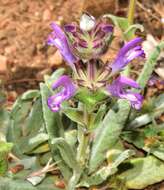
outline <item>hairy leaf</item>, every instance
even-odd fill
[[[129,161],[124,164],[121,165],[120,169],[122,172],[119,176],[118,174],[118,179],[121,179],[125,184],[128,189],[142,189],[150,185],[161,181],[164,180],[164,163],[156,158],[152,156],[147,156],[149,157],[141,158],[136,158]]]
[[[60,153],[57,147],[53,144],[52,145],[52,140],[61,136],[61,137],[64,136],[63,126],[62,125],[61,121],[61,117],[59,113],[57,112],[55,113],[50,110],[47,105],[47,99],[50,93],[50,91],[48,87],[45,84],[41,83],[40,86],[41,93],[42,99],[42,105],[43,115],[44,121],[49,138],[49,142],[52,155],[55,161],[57,162],[59,161],[58,165],[65,179],[69,179],[71,175],[71,171],[62,158]]]
[[[105,117],[103,121],[98,128],[96,135],[93,142],[89,164],[89,168],[90,172],[92,172],[105,160],[106,156],[106,152],[110,149],[118,142],[120,134],[123,128],[128,116],[130,108],[129,103],[125,100],[119,100],[118,103],[118,111],[115,112],[113,109],[109,110]]]

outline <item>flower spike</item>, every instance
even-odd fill
[[[145,55],[144,51],[143,51],[141,46],[139,45],[138,44],[142,42],[142,38],[138,37],[134,39],[124,45],[120,50],[115,60],[111,66],[112,70],[112,74],[113,73],[120,71],[130,62],[134,59],[138,57],[145,57]]]
[[[66,36],[65,35],[61,28],[55,23],[52,23],[51,26],[53,30],[53,31],[49,36],[47,40],[48,45],[55,46],[57,47],[64,59],[71,67],[74,67],[74,61],[75,63],[77,59],[76,58],[72,53],[69,47]]]
[[[55,112],[59,111],[61,104],[63,101],[68,100],[75,94],[76,90],[76,89],[75,85],[74,85],[69,77],[65,75],[61,76],[58,80],[54,82],[52,86],[53,90],[54,90],[59,87],[62,87],[62,90],[56,94],[52,96],[49,97],[47,103],[50,109],[54,112]]]
[[[110,94],[114,96],[122,99],[126,99],[130,101],[133,108],[134,107],[136,109],[140,109],[142,105],[143,97],[138,93],[133,92],[125,88],[130,87],[138,89],[141,87],[133,80],[124,76],[121,76],[114,80],[112,84],[107,86],[107,89]]]

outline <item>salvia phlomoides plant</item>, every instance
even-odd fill
[[[110,175],[116,172],[118,164],[133,154],[133,152],[129,150],[120,154],[112,166],[108,166],[100,167],[105,158],[108,144],[115,144],[115,140],[111,139],[108,143],[99,147],[99,142],[96,142],[98,137],[102,132],[101,130],[112,123],[112,112],[107,114],[104,121],[101,121],[104,117],[105,112],[103,107],[107,107],[120,99],[124,100],[127,104],[126,106],[138,110],[142,108],[143,97],[141,93],[139,93],[140,85],[133,79],[123,75],[122,72],[128,64],[130,64],[135,59],[145,59],[145,54],[142,48],[142,37],[136,37],[124,43],[123,47],[121,47],[113,61],[108,61],[105,64],[100,57],[109,49],[114,38],[114,26],[108,23],[107,18],[101,17],[97,20],[92,16],[86,13],[84,13],[81,17],[79,24],[76,23],[66,24],[63,28],[53,22],[51,25],[52,31],[48,37],[47,41],[48,45],[55,46],[60,52],[67,65],[71,68],[71,72],[66,72],[58,77],[52,84],[53,93],[48,97],[47,102],[49,109],[53,112],[63,112],[74,121],[78,123],[79,143],[79,145],[76,151],[72,150],[72,156],[74,155],[74,164],[68,163],[73,171],[72,172],[72,176],[68,180],[68,189],[73,190],[77,186],[84,186],[88,187],[92,185],[100,184],[106,180]],[[119,130],[117,126],[111,132],[116,133],[117,134]],[[62,141],[60,143],[54,140],[54,145],[58,146]],[[105,136],[102,138],[113,138],[110,133],[110,136]],[[124,117],[124,116],[119,113],[116,117]],[[138,91],[133,90],[138,88]],[[119,122],[122,121],[117,118]],[[67,162],[73,162],[71,160]],[[64,155],[69,157],[67,154]]]
[[[15,189],[22,190],[26,189],[33,190],[37,184],[37,189],[57,189],[53,186],[54,180],[61,178],[64,182],[65,190],[88,189],[95,187],[100,190],[102,185],[103,189],[121,190],[122,189],[142,189],[147,186],[164,180],[164,131],[162,126],[154,121],[164,112],[163,96],[155,97],[143,103],[144,89],[153,71],[160,53],[164,47],[163,41],[155,47],[150,56],[146,57],[142,47],[142,38],[135,35],[135,29],[143,29],[141,25],[132,23],[132,14],[127,18],[119,17],[108,14],[96,19],[85,12],[81,17],[79,23],[75,23],[67,24],[61,27],[54,22],[50,25],[52,30],[47,39],[47,44],[58,49],[67,67],[57,69],[51,76],[45,76],[45,82],[40,84],[40,90],[30,90],[26,92],[16,100],[10,113],[4,109],[4,100],[0,102],[0,175],[9,174],[4,180],[0,177],[0,189]],[[121,32],[120,40],[123,44],[116,54],[114,58],[104,62],[102,56],[111,48],[115,39],[114,29],[117,27]],[[7,174],[8,163],[8,154],[12,150],[12,159],[15,160],[16,168],[23,165],[24,169],[21,174],[12,173],[13,168]],[[144,65],[137,77],[133,77],[130,66],[132,62],[137,64],[140,60]],[[6,136],[1,137],[1,133],[3,126],[7,126]],[[133,6],[135,1],[131,0],[130,9],[133,13]],[[135,153],[142,149],[142,157]],[[27,181],[15,180],[14,179],[27,179]],[[60,174],[54,176],[54,171]],[[125,146],[128,142],[132,146]],[[112,20],[113,25],[109,24]]]

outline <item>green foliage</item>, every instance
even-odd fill
[[[95,171],[96,168],[100,166],[105,159],[107,150],[111,149],[118,141],[122,130],[127,119],[130,107],[128,102],[125,100],[119,100],[118,103],[118,107],[116,111],[112,109],[108,111],[108,112],[100,125],[95,133],[95,137],[92,145],[90,161],[89,162],[89,171],[91,172]]]
[[[101,102],[106,98],[107,98],[106,94],[102,91],[91,92],[90,90],[85,88],[82,88],[77,92],[76,97],[79,101],[85,104],[89,110],[93,110],[97,104],[101,104],[99,103]]]
[[[127,189],[142,189],[148,186],[149,185],[151,185],[161,181],[164,179],[164,163],[156,158],[152,156],[147,156],[149,157],[142,158],[138,158],[132,159],[129,161],[128,161],[120,166],[120,171],[123,171],[116,177],[120,180],[123,181]]]
[[[131,150],[126,150],[122,152],[121,152],[113,162],[109,164],[108,165],[103,167],[95,172],[95,173],[88,177],[88,176],[86,177],[85,175],[84,179],[82,179],[79,185],[79,186],[83,186],[88,187],[95,185],[98,185],[102,183],[110,176],[116,173],[118,169],[117,168],[122,162],[134,154],[135,153]]]
[[[10,116],[10,124],[8,130],[7,137],[7,141],[15,143],[14,144],[13,151],[16,155],[23,156],[24,153],[28,154],[28,153],[34,149],[42,143],[47,141],[48,140],[48,136],[45,132],[43,120],[43,115],[41,110],[42,108],[40,96],[40,92],[38,91],[29,91],[22,95],[15,103],[12,109]]]
[[[47,132],[49,137],[49,142],[52,154],[53,157],[55,161],[59,162],[58,164],[64,178],[69,179],[71,174],[70,170],[63,160],[59,151],[57,147],[53,144],[52,145],[52,141],[56,138],[61,137],[59,136],[63,137],[63,127],[61,122],[61,118],[59,113],[54,113],[50,111],[47,105],[47,99],[50,93],[50,91],[48,87],[44,84],[42,84],[40,85],[42,100],[42,102],[43,116],[46,129]]]
[[[141,73],[138,78],[137,82],[139,83],[142,88],[144,88],[146,85],[148,81],[149,80],[152,73],[154,69],[156,64],[157,64],[157,59],[162,51],[163,51],[164,47],[164,41],[163,41],[159,43],[151,54],[147,59],[146,63],[145,63]]]
[[[1,142],[0,140],[0,176],[5,174],[8,168],[8,162],[7,160],[8,154],[11,150],[13,145],[12,143]]]
[[[44,181],[44,183],[39,185],[36,187],[35,187],[31,184],[29,182],[25,181],[20,178],[18,179],[13,179],[15,180],[5,177],[0,177],[0,189],[3,190],[46,190],[44,189],[53,190],[61,190],[61,189],[54,187],[53,182],[54,184],[54,178],[52,178],[49,180]]]
[[[122,36],[125,41],[129,41],[131,39],[135,37],[135,33],[137,29],[138,29],[143,32],[144,30],[143,26],[139,24],[135,24],[131,25],[128,20],[127,18],[115,16],[110,14],[106,14],[105,16],[104,14],[104,17],[109,18],[111,19],[115,26],[119,29],[120,29],[120,30],[122,34]]]

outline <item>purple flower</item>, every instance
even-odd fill
[[[54,90],[59,87],[62,87],[61,91],[52,96],[49,97],[47,103],[50,109],[54,112],[60,111],[59,110],[62,102],[71,98],[75,93],[76,89],[75,85],[74,85],[69,77],[65,75],[64,75],[62,76],[61,76],[58,80],[54,82],[52,86],[53,90]]]
[[[63,31],[62,30],[57,24],[53,23],[52,22],[51,26],[53,30],[53,31],[49,36],[47,40],[48,45],[55,46],[58,48],[65,61],[72,67],[75,66],[73,65],[76,60],[76,58],[72,53],[68,44],[67,39]]]
[[[121,70],[130,62],[134,59],[138,57],[145,57],[145,55],[144,51],[143,51],[141,46],[139,45],[138,44],[142,42],[142,38],[138,37],[139,38],[136,38],[132,40],[131,41],[126,43],[120,50],[114,62],[111,66],[112,70],[112,74],[113,73],[117,72]]]
[[[110,94],[114,96],[122,99],[126,99],[130,101],[133,108],[134,107],[136,109],[140,109],[142,105],[143,97],[138,93],[133,92],[126,88],[131,87],[138,89],[141,87],[133,80],[124,76],[121,76],[114,80],[112,84],[107,86],[107,89]]]

